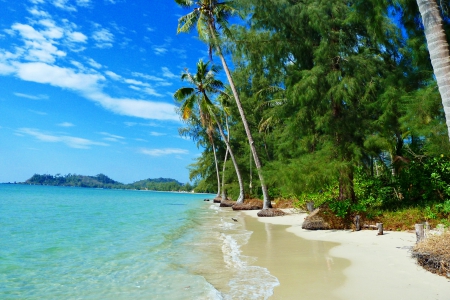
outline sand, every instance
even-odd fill
[[[257,218],[257,211],[242,211],[241,215],[246,227],[254,232],[248,244],[242,248],[244,255],[255,255],[258,259],[254,265],[266,267],[280,282],[280,286],[275,288],[273,296],[269,299],[316,299],[369,300],[373,299],[446,300],[450,300],[450,279],[430,273],[416,264],[409,251],[415,242],[415,233],[385,231],[385,235],[377,236],[376,230],[365,230],[356,232],[335,230],[313,231],[303,230],[301,226],[306,214],[292,214],[280,217]]]

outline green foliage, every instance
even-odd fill
[[[296,199],[295,205],[303,209],[309,201],[325,206],[337,217],[348,219],[357,213],[371,220],[388,220],[389,226],[397,226],[403,217],[409,222],[428,219],[436,222],[448,220],[450,208],[450,166],[448,158],[450,147],[439,91],[436,86],[416,2],[403,0],[394,2],[371,0],[344,1],[308,0],[303,1],[267,0],[237,0],[232,3],[249,19],[246,24],[236,23],[230,29],[233,37],[219,41],[231,52],[235,68],[232,74],[263,166],[264,176],[271,197]],[[255,166],[251,160],[245,132],[236,106],[230,106],[230,126],[233,133],[230,143],[233,147],[246,184],[252,186],[251,195],[258,195],[259,190],[255,183]],[[206,186],[213,184],[211,150],[206,146],[201,158],[189,171]],[[229,173],[226,177],[227,191],[237,191],[235,179]],[[450,31],[450,19],[444,18],[445,28]],[[218,146],[218,153],[224,154],[224,144]]]

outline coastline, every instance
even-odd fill
[[[406,232],[392,232],[388,231],[382,236],[377,236],[377,231],[363,230],[358,232],[338,230],[309,231],[301,228],[302,223],[307,214],[303,213],[276,217],[257,218],[257,211],[241,211],[242,215],[254,218],[261,222],[272,226],[265,225],[265,230],[276,234],[275,229],[284,226],[284,230],[306,240],[336,243],[327,250],[333,264],[341,259],[342,274],[334,274],[338,277],[342,275],[346,278],[337,286],[328,284],[323,280],[313,287],[304,286],[304,290],[313,288],[317,291],[329,290],[330,295],[329,299],[355,300],[364,299],[400,299],[419,300],[432,299],[444,300],[450,298],[450,280],[446,278],[431,273],[418,266],[408,250],[415,244],[415,234]],[[307,268],[295,270],[287,266],[279,280],[281,285],[274,289],[274,295],[269,299],[299,299],[299,294],[295,295],[295,287],[287,283],[292,276],[297,276],[301,279],[301,274],[313,271]],[[272,264],[276,266],[281,257],[289,257],[294,260],[296,254],[291,248],[282,246],[283,251],[282,255],[271,255]],[[258,259],[264,261],[264,249],[259,249]],[[273,271],[269,265],[268,270],[272,273]],[[271,243],[270,239],[266,239],[266,243]],[[301,289],[297,287],[297,294]],[[258,266],[258,260],[254,263]]]

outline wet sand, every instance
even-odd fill
[[[315,299],[370,300],[389,299],[398,300],[404,299],[413,300],[450,300],[450,279],[430,273],[416,264],[409,251],[415,242],[415,234],[406,232],[387,232],[382,236],[378,236],[376,231],[366,230],[357,232],[337,230],[311,231],[303,230],[301,225],[306,214],[293,214],[281,217],[265,218],[258,218],[255,211],[247,211],[240,214],[248,229],[254,231],[248,243],[242,247],[243,255],[253,255],[258,258],[253,264],[265,267],[279,279],[280,285],[274,289],[274,295],[269,299]]]
[[[324,299],[335,300],[340,299],[333,295],[333,291],[344,284],[345,280],[343,270],[351,264],[349,260],[329,256],[329,251],[338,244],[336,243],[303,239],[286,230],[290,226],[277,225],[259,222],[254,218],[247,216],[239,220],[244,224],[244,228],[253,232],[248,243],[241,248],[243,255],[257,257],[256,265],[267,268],[271,274],[278,278],[280,285],[275,287],[273,296],[269,299]]]

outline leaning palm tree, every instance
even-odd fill
[[[197,64],[197,71],[194,75],[190,73],[187,70],[182,74],[181,79],[190,83],[192,87],[183,87],[177,90],[174,95],[175,99],[181,103],[180,111],[183,119],[188,119],[190,116],[195,105],[197,105],[201,118],[205,120],[214,120],[223,140],[227,146],[227,150],[230,155],[234,165],[239,185],[240,192],[237,201],[239,203],[243,203],[244,197],[244,187],[241,175],[236,161],[227,138],[224,132],[216,114],[217,107],[212,102],[209,95],[219,93],[223,87],[223,83],[215,77],[219,69],[214,65],[208,68],[208,64],[200,60]]]
[[[228,66],[222,52],[219,40],[220,33],[228,37],[231,33],[228,27],[228,18],[238,12],[230,5],[231,1],[203,0],[175,0],[176,3],[185,8],[191,9],[194,8],[192,12],[182,17],[178,21],[178,26],[177,33],[185,32],[189,32],[196,26],[200,39],[208,43],[211,51],[214,48],[221,61],[238,108],[244,127],[251,149],[260,180],[263,196],[263,209],[271,208],[271,204],[266,185],[265,184],[261,168],[261,164],[247,120],[238,94]]]
[[[199,116],[198,116],[192,112],[192,107],[188,114],[187,116],[186,107],[182,109],[177,109],[177,112],[181,115],[184,120],[190,120],[190,123],[198,122],[203,130],[206,139],[201,143],[197,143],[197,147],[200,145],[204,147],[209,143],[211,147],[213,154],[215,166],[217,185],[217,194],[215,200],[220,198],[221,192],[221,182],[220,178],[216,147],[214,141],[214,129],[212,124],[212,120],[208,117],[210,116],[204,114],[202,110],[199,111]],[[187,128],[180,128],[179,131],[180,135],[187,135],[193,133]],[[198,138],[197,136],[191,136],[194,140]]]
[[[445,114],[449,137],[450,140],[450,58],[449,47],[443,25],[442,19],[436,0],[416,0],[422,17],[426,39],[433,69],[441,97]]]

